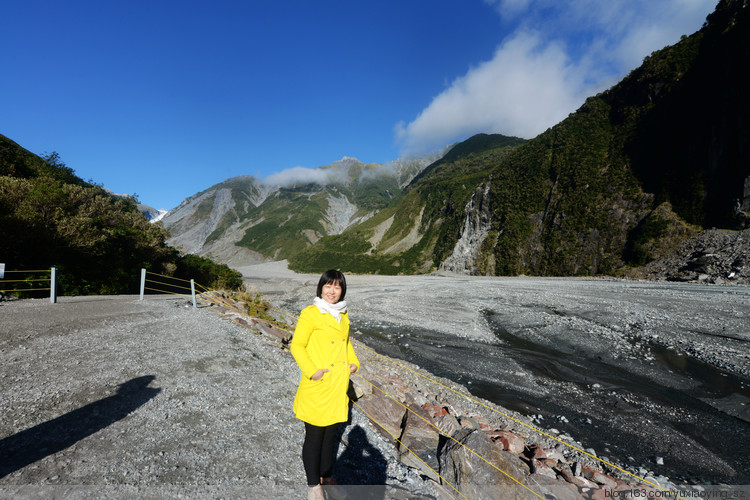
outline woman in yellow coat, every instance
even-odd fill
[[[339,423],[348,421],[349,401],[347,394],[350,374],[359,370],[359,363],[349,338],[349,320],[344,299],[346,292],[346,282],[343,274],[336,270],[329,270],[321,275],[313,305],[307,307],[301,312],[292,340],[290,349],[301,371],[300,383],[295,397],[293,409],[296,416],[305,423],[306,432],[302,455],[308,486],[308,499],[323,499],[321,484],[335,484],[332,478],[335,442]]]

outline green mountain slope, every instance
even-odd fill
[[[141,268],[182,278],[193,278],[206,286],[213,285],[236,287],[241,285],[240,275],[227,267],[196,256],[182,256],[165,244],[166,232],[160,224],[150,224],[137,209],[137,203],[134,199],[112,195],[103,188],[83,181],[53,153],[45,159],[35,155],[0,134],[0,262],[5,263],[8,270],[23,271],[58,268],[61,295],[138,293]],[[37,288],[36,282],[27,282],[21,288]],[[23,275],[14,274],[14,279],[25,279]],[[5,289],[19,289],[18,285]]]
[[[385,212],[335,238],[324,238],[289,262],[295,269],[311,271],[334,266],[354,272],[421,272],[438,268],[479,274],[587,275],[617,272],[662,256],[704,227],[744,228],[750,220],[750,109],[744,69],[750,65],[750,7],[742,0],[722,0],[701,31],[647,57],[643,64],[610,90],[589,98],[576,114],[519,147],[503,138],[481,135],[454,147],[444,159],[428,168],[410,184],[404,196]]]
[[[452,249],[465,206],[479,184],[486,179],[488,169],[524,141],[520,139],[498,135],[480,134],[452,148],[444,157],[430,165],[410,183],[403,195],[394,200],[388,207],[369,220],[351,228],[342,234],[322,239],[314,245],[290,259],[290,267],[301,270],[316,271],[337,266],[352,272],[393,274],[400,273],[408,274],[428,271]]]
[[[171,234],[170,243],[188,252],[207,256],[236,265],[243,265],[267,259],[280,259],[291,258],[324,237],[342,233],[346,228],[368,219],[393,202],[403,191],[404,186],[441,153],[433,153],[420,158],[403,159],[385,164],[365,164],[353,158],[345,158],[330,165],[308,170],[296,181],[287,178],[282,186],[259,181],[249,176],[242,176],[227,180],[189,198],[162,220]],[[306,175],[312,175],[316,182],[303,181]]]

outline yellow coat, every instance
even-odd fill
[[[350,371],[349,364],[355,364],[359,369],[359,362],[349,338],[349,319],[347,313],[342,314],[340,324],[330,313],[321,313],[315,305],[310,305],[301,312],[291,343],[290,350],[301,371],[300,383],[294,400],[293,410],[298,419],[316,426],[326,426],[348,420],[348,407],[349,399],[347,395]],[[318,382],[310,378],[318,369],[329,369]]]

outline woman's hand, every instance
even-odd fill
[[[322,379],[324,373],[331,371],[327,369],[319,369],[309,378],[314,381],[318,381]]]
[[[356,364],[350,364],[350,373],[353,374],[358,370],[358,368]]]

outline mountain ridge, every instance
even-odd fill
[[[343,261],[350,270],[366,272],[423,272],[432,269],[491,275],[582,275],[617,274],[652,261],[713,224],[724,229],[742,229],[750,223],[750,133],[748,97],[741,68],[750,65],[748,3],[738,0],[722,0],[700,31],[646,57],[643,64],[610,89],[589,98],[574,114],[527,142],[501,154],[501,148],[471,147],[471,140],[454,149],[458,153],[425,170],[409,187],[394,212],[404,220],[400,234],[411,241],[409,249],[374,266],[337,251],[344,246],[367,248],[361,257],[384,252],[363,243],[370,240],[357,235],[371,227],[350,228],[341,238],[322,240],[289,261],[293,268],[307,272],[324,268],[329,255],[332,262]]]
[[[403,158],[382,164],[374,163],[366,164],[349,156],[319,168],[285,171],[262,181],[246,175],[237,176],[218,183],[188,198],[164,217],[163,222],[172,235],[168,242],[185,252],[210,256],[239,265],[259,262],[263,260],[288,258],[306,246],[316,243],[323,236],[339,234],[352,225],[366,220],[399,196],[404,186],[427,165],[443,155],[439,150],[417,158]]]
[[[580,108],[559,123],[529,141],[481,133],[453,146],[440,158],[419,170],[406,184],[372,186],[367,199],[350,181],[366,170],[355,160],[346,157],[320,171],[347,170],[347,182],[287,185],[274,192],[258,207],[233,212],[214,198],[204,203],[202,215],[213,224],[198,251],[208,251],[204,244],[222,240],[232,226],[237,247],[255,252],[264,259],[287,259],[294,270],[310,272],[336,267],[352,272],[377,273],[421,273],[439,269],[470,274],[564,276],[620,274],[666,256],[686,240],[711,227],[739,230],[750,226],[750,101],[741,69],[750,65],[750,24],[747,0],[721,0],[701,30],[647,56],[642,64],[609,89],[588,98]],[[218,204],[213,219],[208,218],[210,203]],[[179,229],[167,223],[177,244]],[[223,205],[225,216],[216,217]]]

